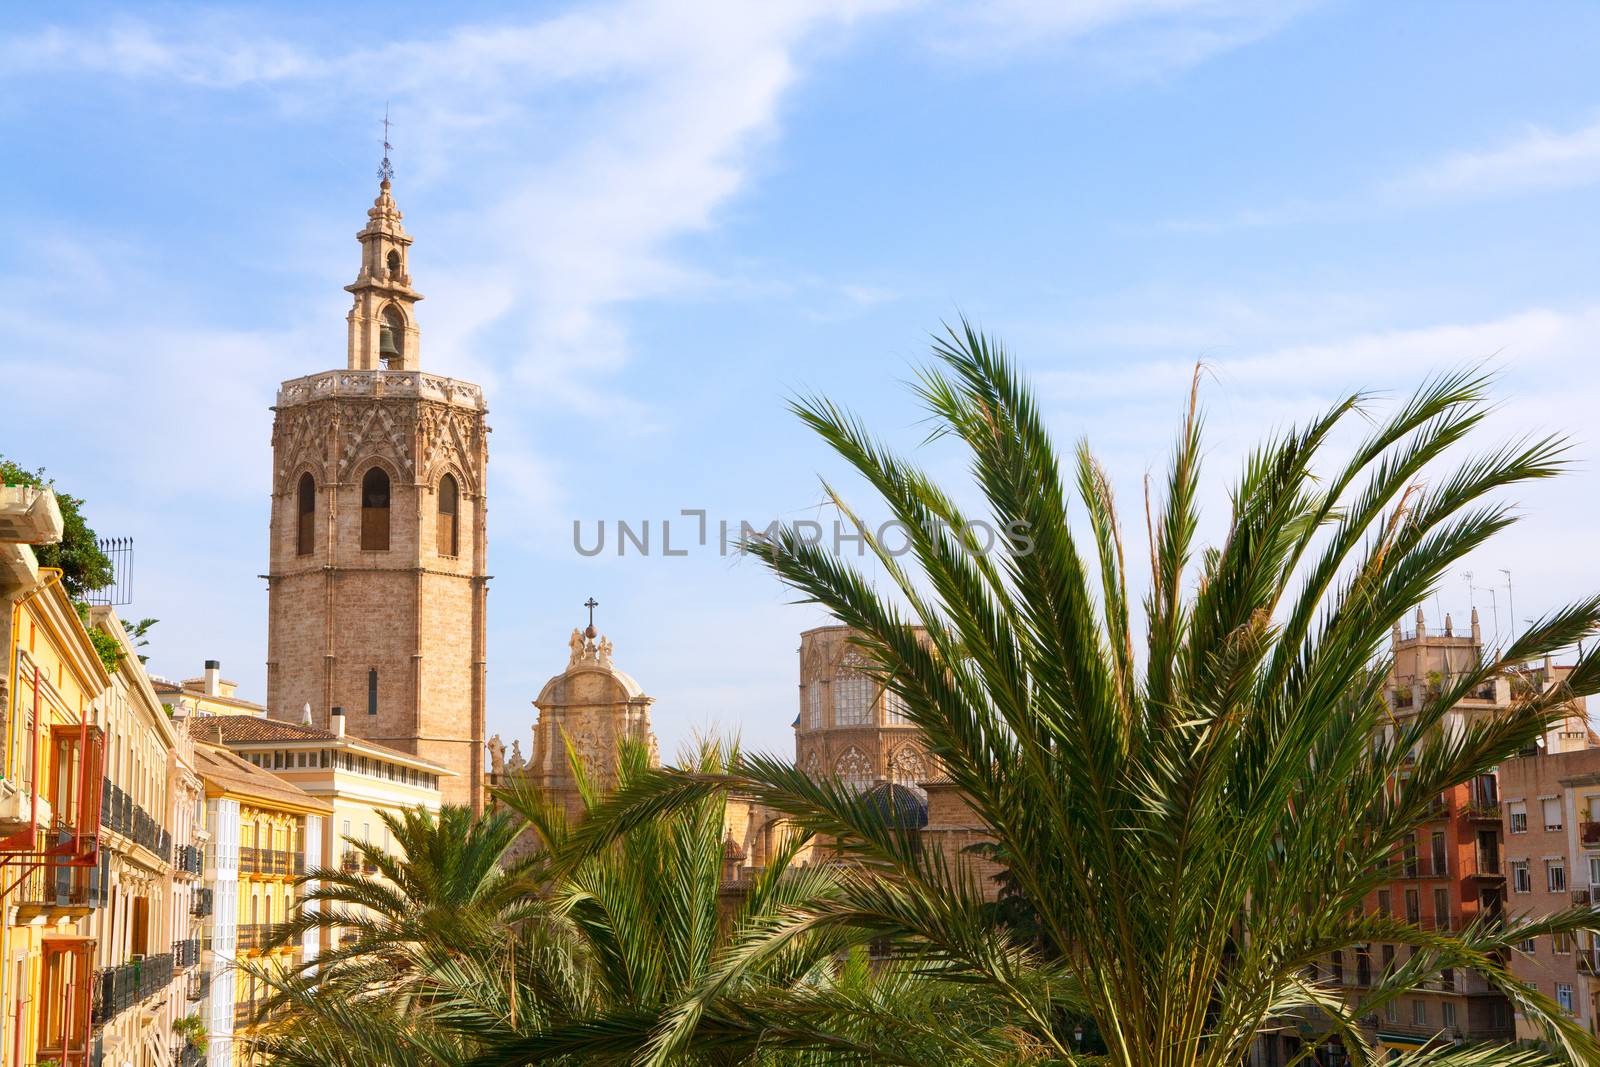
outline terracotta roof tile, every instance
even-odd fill
[[[312,796],[284,779],[248,762],[219,746],[201,743],[194,746],[196,768],[203,779],[220,787],[226,792],[242,794],[269,802],[285,804],[299,809],[331,814],[332,806]]]
[[[248,744],[282,742],[347,742],[359,747],[388,754],[431,767],[438,767],[440,773],[449,775],[454,773],[441,765],[381,743],[350,735],[340,738],[328,730],[300,723],[250,715],[214,715],[196,718],[190,730],[205,741],[219,741],[223,744]]]

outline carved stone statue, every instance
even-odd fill
[[[602,635],[599,640],[598,651],[599,661],[600,665],[608,667],[612,665],[612,657],[613,647],[608,638]]]
[[[583,633],[580,629],[574,628],[569,642],[570,652],[569,665],[577,664],[583,658],[586,643]]]
[[[505,761],[505,747],[498,734],[494,734],[487,743],[487,747],[490,760],[491,773],[498,775],[504,773]]]
[[[524,760],[520,750],[520,740],[514,740],[512,744],[511,755],[506,765],[509,769],[519,769],[525,766]]]

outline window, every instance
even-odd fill
[[[1560,798],[1544,798],[1541,802],[1544,827],[1545,831],[1556,831],[1563,829]]]
[[[1527,814],[1525,801],[1512,801],[1508,806],[1508,813],[1509,831],[1514,834],[1527,832]]]
[[[1440,930],[1446,930],[1450,929],[1449,891],[1444,888],[1436,888],[1433,893],[1433,900],[1435,927]]]
[[[1427,1003],[1419,998],[1412,1001],[1412,1020],[1414,1025],[1421,1026],[1427,1026]]]
[[[835,765],[834,774],[841,786],[852,792],[863,792],[873,784],[873,775],[870,762],[860,750],[852,746],[841,755]]]
[[[367,713],[371,716],[377,715],[378,701],[378,673],[376,668],[369,668],[367,683]]]
[[[1384,944],[1381,949],[1382,969],[1384,975],[1387,976],[1393,972],[1395,961],[1395,949],[1393,944]],[[1389,1002],[1392,1006],[1393,1001]]]
[[[920,752],[910,745],[904,745],[891,756],[889,764],[889,776],[891,781],[909,789],[920,797],[925,798],[926,794],[920,783],[928,778],[926,764]]]
[[[885,688],[885,721],[891,725],[901,725],[909,723],[906,711],[906,704],[903,697],[892,689]]]
[[[437,552],[440,556],[454,557],[458,556],[458,519],[459,493],[457,483],[452,474],[446,473],[440,481],[438,495],[438,509],[436,534]]]
[[[1443,1024],[1446,1029],[1453,1029],[1456,1025],[1457,1020],[1455,1003],[1448,1001],[1444,1001],[1441,1006]]]
[[[1553,951],[1557,954],[1568,955],[1572,953],[1574,941],[1573,935],[1567,932],[1558,932],[1552,935]]]
[[[1392,891],[1388,889],[1379,889],[1377,895],[1377,911],[1380,916],[1387,917],[1392,914]]]
[[[1432,874],[1438,876],[1447,873],[1448,868],[1447,861],[1446,835],[1442,832],[1436,831],[1431,834],[1431,848]]]
[[[367,471],[362,481],[361,534],[361,549],[371,551],[388,551],[390,541],[390,481],[387,473],[380,468],[374,467]]]
[[[1523,861],[1512,861],[1511,866],[1513,891],[1519,893],[1531,893],[1531,881],[1528,861]]]
[[[1363,949],[1357,949],[1356,961],[1357,985],[1362,988],[1370,987],[1372,983],[1371,962],[1369,953]]]
[[[303,556],[314,553],[315,531],[315,482],[311,473],[304,473],[299,480],[297,494],[297,554]]]
[[[399,274],[401,266],[399,253],[395,249],[388,252],[386,261],[388,269],[391,274]]]
[[[1419,890],[1413,888],[1405,889],[1405,898],[1406,920],[1413,924],[1419,924],[1421,919]]]
[[[1588,861],[1589,865],[1589,879],[1592,897],[1595,889],[1600,889],[1600,856],[1591,856]],[[1600,903],[1592,899],[1591,903]]]
[[[816,729],[821,727],[823,723],[823,681],[814,681],[806,687],[806,696],[804,726],[808,729]]]
[[[842,672],[834,680],[834,726],[861,725],[869,723],[874,695],[873,681],[866,675],[854,672]]]
[[[1574,1000],[1573,987],[1566,983],[1555,983],[1556,999],[1561,1008],[1570,1014],[1574,1013]]]
[[[1547,890],[1552,893],[1562,893],[1566,891],[1566,881],[1564,861],[1546,861],[1547,875]]]
[[[1536,951],[1536,940],[1533,938],[1528,938],[1518,944],[1518,950],[1529,955],[1533,955]]]
[[[1332,977],[1335,984],[1344,985],[1344,974],[1343,957],[1342,952],[1337,950],[1332,953],[1331,962]]]
[[[1390,1000],[1385,1005],[1384,1011],[1387,1021],[1392,1022],[1398,1022],[1398,1016],[1397,1005],[1394,1000]]]

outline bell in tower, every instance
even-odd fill
[[[411,288],[404,255],[411,241],[402,225],[401,214],[393,198],[390,180],[381,181],[379,194],[368,214],[368,225],[357,235],[363,247],[361,267],[355,282],[345,288],[354,298],[348,320],[348,366],[354,370],[418,370],[419,335],[415,322],[415,305],[422,297]]]
[[[378,356],[385,368],[393,368],[399,366],[403,361],[401,350],[397,345],[396,330],[386,316],[380,330]]]

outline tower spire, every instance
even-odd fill
[[[414,306],[423,297],[412,289],[407,260],[411,238],[405,233],[400,212],[391,192],[393,169],[389,156],[393,146],[389,140],[391,124],[387,104],[383,121],[383,154],[378,171],[380,191],[368,213],[367,226],[356,235],[363,247],[361,268],[355,281],[345,289],[355,297],[348,318],[348,367],[353,370],[417,370],[419,337]]]
[[[385,113],[383,121],[384,132],[382,141],[383,153],[378,172],[378,176],[382,185],[387,186],[393,181],[393,169],[389,158],[389,154],[393,147],[389,140],[389,135],[391,124],[389,116],[389,107],[386,101]]]

